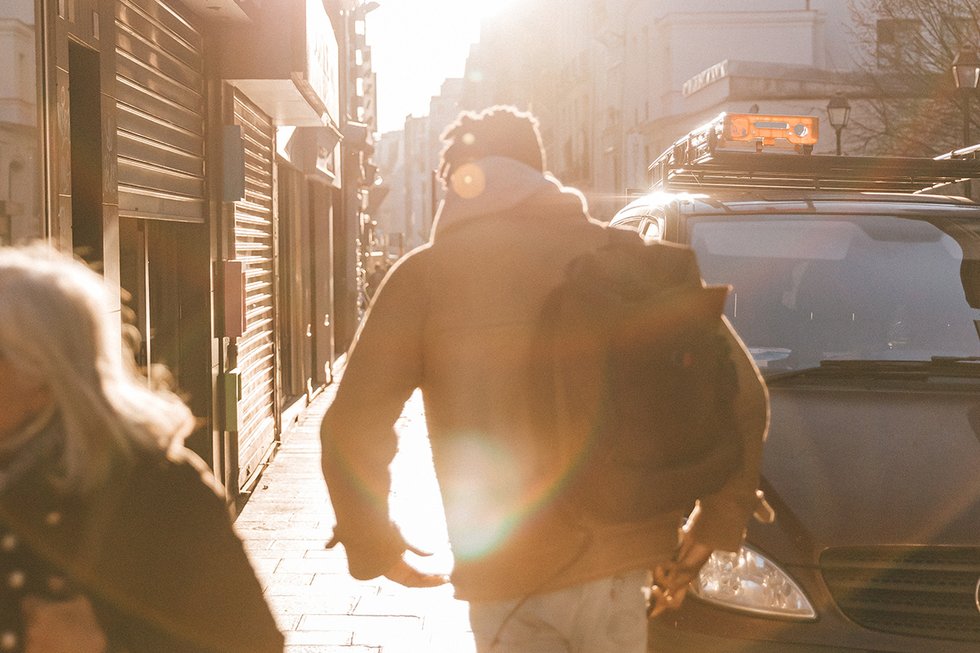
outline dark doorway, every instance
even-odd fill
[[[126,218],[120,218],[120,275],[127,334],[138,353],[138,361],[157,382],[165,369],[172,385],[202,421],[187,442],[188,446],[210,463],[213,452],[208,422],[210,412],[211,380],[210,371],[209,246],[207,225]]]
[[[356,263],[356,251],[352,245],[354,235],[345,217],[342,193],[350,192],[346,189],[340,193],[335,194],[333,198],[332,248],[333,252],[333,303],[334,311],[333,328],[334,345],[337,352],[346,351],[352,340],[357,324],[356,285],[355,271]]]
[[[69,108],[71,155],[70,163],[71,179],[72,238],[73,250],[96,269],[101,269],[101,264],[104,259],[104,235],[102,201],[103,167],[101,140],[102,129],[100,59],[98,53],[72,41],[69,45]]]
[[[300,171],[282,163],[278,168],[279,218],[279,333],[282,391],[280,401],[283,408],[302,395],[310,396],[313,386],[313,360],[314,334],[312,311],[314,283],[311,259],[312,249],[310,219],[310,204],[306,176]]]
[[[333,381],[332,367],[335,356],[334,327],[335,316],[334,305],[334,267],[333,260],[334,244],[332,228],[333,222],[333,190],[329,185],[322,183],[311,183],[311,231],[310,240],[312,244],[313,272],[314,378],[314,384],[322,385]]]

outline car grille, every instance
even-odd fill
[[[829,549],[822,554],[820,561],[823,577],[840,609],[847,617],[864,627],[874,630],[915,636],[972,642],[980,642],[980,586],[980,547],[849,547]]]

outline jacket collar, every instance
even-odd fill
[[[516,160],[500,156],[491,156],[462,165],[454,173],[447,190],[446,197],[440,204],[433,223],[433,238],[448,228],[477,217],[505,212],[525,203],[569,203],[575,201],[582,212],[586,212],[586,201],[577,189],[562,186],[558,180],[549,173],[543,173]]]

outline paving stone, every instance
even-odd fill
[[[325,573],[341,573],[345,574],[348,572],[346,559],[333,557],[313,558],[303,557],[289,558],[282,559],[276,570],[277,572],[292,573],[312,573],[316,574]]]
[[[380,647],[374,646],[357,646],[353,645],[333,646],[320,646],[302,644],[298,646],[287,646],[284,653],[383,653]]]
[[[330,646],[334,647],[343,646],[352,646],[353,632],[349,630],[338,631],[320,630],[322,631],[310,630],[295,630],[285,634],[287,647],[303,645],[308,646]]]
[[[281,560],[280,556],[270,557],[264,557],[257,555],[249,554],[249,558],[252,565],[256,572],[262,576],[268,578],[275,570]]]
[[[307,539],[299,538],[274,538],[270,543],[269,548],[279,551],[290,551],[298,553],[310,550],[327,550],[325,547],[328,541],[327,537],[312,537]],[[337,555],[343,555],[341,552]]]
[[[427,646],[423,650],[430,653],[476,653],[475,641],[471,632],[455,633],[437,632],[430,638]],[[386,651],[386,653],[393,653],[393,651]]]
[[[355,594],[345,594],[338,592],[336,593],[298,596],[294,595],[267,595],[267,599],[274,612],[281,615],[326,614],[335,614],[342,615],[351,614],[361,597]]]
[[[301,615],[293,615],[282,613],[276,613],[275,617],[278,628],[284,633],[284,635],[296,630],[301,618]]]

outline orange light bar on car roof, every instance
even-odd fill
[[[802,150],[811,149],[817,142],[819,131],[819,121],[818,117],[776,114],[765,115],[761,114],[731,113],[724,116],[722,138],[728,143],[754,143],[760,152],[764,147],[772,147]]]

